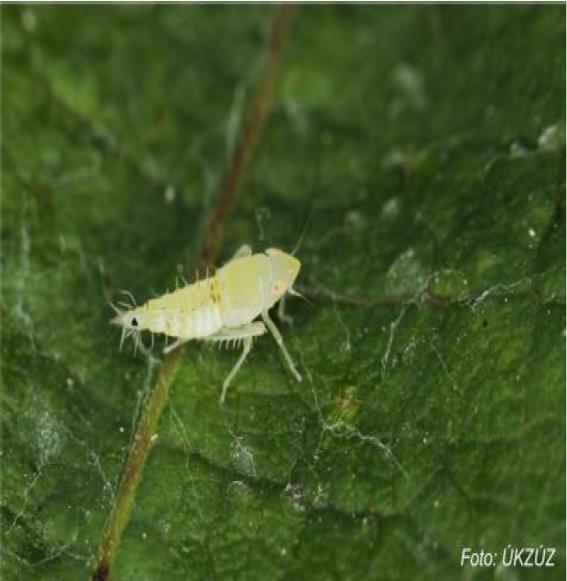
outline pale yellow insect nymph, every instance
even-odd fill
[[[251,248],[245,244],[230,261],[216,271],[214,275],[148,301],[142,306],[119,312],[111,322],[123,328],[122,340],[131,334],[139,339],[139,333],[144,330],[165,335],[176,339],[175,343],[165,348],[165,353],[192,339],[221,342],[243,342],[242,354],[223,384],[220,402],[224,402],[227,389],[252,347],[252,338],[266,333],[266,327],[271,332],[296,380],[302,380],[283,342],[283,338],[267,312],[288,293],[294,293],[292,287],[300,269],[300,261],[292,255],[277,249],[268,249],[264,253],[252,254]],[[263,321],[254,321],[259,316]]]

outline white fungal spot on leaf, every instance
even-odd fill
[[[59,453],[62,445],[62,438],[57,421],[52,414],[48,406],[45,401],[43,405],[37,408],[42,410],[36,419],[36,445],[40,464],[44,465],[57,454]]]
[[[254,455],[252,449],[243,445],[241,438],[236,437],[233,441],[231,445],[230,455],[233,466],[240,472],[252,477],[256,477],[257,475]]]
[[[425,85],[423,75],[419,69],[407,63],[399,63],[394,69],[392,76],[394,84],[398,89],[405,102],[413,109],[418,112],[422,111],[426,108],[427,100],[425,90]]]
[[[556,150],[561,147],[565,141],[565,135],[561,131],[558,125],[550,125],[544,129],[538,138],[538,145],[540,149],[550,151]]]
[[[364,229],[366,225],[366,218],[359,210],[353,209],[347,212],[344,217],[344,226],[346,231],[350,233],[355,233],[360,231]]]
[[[412,293],[416,294],[425,289],[428,279],[428,272],[412,247],[399,256],[391,265],[386,275],[386,286],[388,293],[395,294]]]
[[[400,208],[401,204],[399,198],[393,197],[386,201],[383,205],[381,211],[380,217],[385,220],[392,221],[398,217],[400,213]]]
[[[510,146],[509,150],[509,154],[511,158],[519,158],[524,157],[529,154],[529,150],[520,143],[518,142],[513,142]]]
[[[21,17],[22,23],[23,28],[28,32],[33,32],[36,28],[36,18],[35,14],[30,8],[26,8],[22,13]]]
[[[164,195],[164,199],[167,204],[170,204],[174,202],[176,197],[176,191],[174,187],[172,186],[168,186],[165,190]]]

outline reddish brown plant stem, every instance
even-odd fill
[[[221,187],[221,196],[211,215],[205,234],[201,258],[201,262],[205,264],[212,264],[222,242],[222,228],[233,205],[237,190],[239,184],[254,150],[271,108],[274,83],[281,58],[283,48],[290,24],[297,10],[297,4],[277,5],[271,33],[263,58],[259,80],[240,138],[233,154],[229,168]]]
[[[263,59],[259,80],[247,117],[219,193],[218,201],[212,211],[204,237],[200,258],[200,264],[212,264],[220,247],[223,228],[234,202],[238,188],[271,108],[273,87],[290,23],[296,11],[296,5],[278,5]],[[160,370],[156,384],[149,397],[133,438],[130,450],[101,543],[96,563],[91,576],[92,581],[107,581],[111,576],[118,546],[123,532],[128,522],[137,487],[143,471],[162,412],[168,400],[169,390],[180,363],[184,348],[178,348],[166,356]]]

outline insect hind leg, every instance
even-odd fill
[[[221,395],[219,399],[219,404],[223,405],[224,403],[228,387],[235,376],[244,362],[250,351],[252,346],[252,337],[247,337],[244,341],[244,345],[243,350],[239,358],[231,371],[224,381],[223,383]]]
[[[221,395],[219,399],[220,405],[223,405],[226,397],[227,390],[230,384],[243,364],[252,347],[252,341],[254,337],[264,334],[266,332],[266,328],[262,322],[257,321],[237,327],[230,328],[226,327],[222,329],[216,334],[206,338],[207,341],[216,342],[243,341],[243,350],[238,360],[223,383]]]

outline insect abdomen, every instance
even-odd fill
[[[164,333],[172,337],[187,339],[207,337],[217,332],[223,325],[220,296],[215,292],[216,286],[215,276],[185,287],[152,300],[148,301],[147,306],[152,322],[147,326],[151,332]]]
[[[186,334],[181,336],[188,338],[194,338],[207,337],[215,333],[222,328],[222,320],[219,308],[216,306],[208,306],[193,311],[191,315],[187,317],[187,325],[185,330]]]

